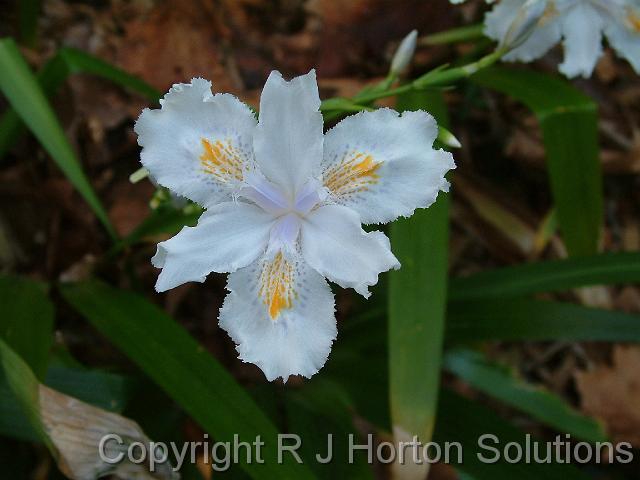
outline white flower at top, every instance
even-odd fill
[[[636,0],[501,0],[485,18],[485,32],[489,37],[502,42],[514,24],[523,14],[523,10],[544,5],[543,13],[529,37],[505,56],[504,60],[529,62],[543,56],[555,45],[562,42],[564,47],[564,60],[559,69],[568,77],[584,76],[589,78],[603,51],[602,41],[604,36],[612,48],[622,57],[628,60],[636,72],[640,74],[640,2]],[[450,0],[455,4],[465,0]]]
[[[376,284],[380,273],[400,266],[390,249],[389,239],[380,231],[365,232],[360,224],[385,223],[433,204],[439,191],[449,189],[444,174],[455,166],[450,153],[432,148],[438,131],[434,118],[424,111],[399,113],[385,108],[348,117],[324,135],[315,71],[286,82],[278,72],[271,72],[261,95],[259,122],[250,108],[230,94],[212,94],[210,81],[194,78],[190,84],[175,84],[161,101],[161,109],[143,111],[135,126],[143,164],[159,184],[206,207],[196,227],[186,227],[174,237],[159,244],[152,264],[162,269],[155,288],[161,292],[191,281],[203,282],[210,272],[229,272],[228,293],[219,316],[220,325],[235,341],[241,359],[259,366],[269,380],[299,374],[309,378],[324,365],[336,334],[333,294],[324,278],[368,296],[368,287]]]

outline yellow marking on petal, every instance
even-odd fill
[[[291,308],[293,304],[293,300],[296,294],[293,288],[293,275],[294,271],[293,267],[284,257],[280,251],[271,262],[266,262],[261,273],[259,294],[267,308],[271,319],[275,321],[278,317],[282,310]]]
[[[632,29],[636,33],[640,33],[640,17],[632,8],[628,8],[627,11],[627,19]]]
[[[354,151],[344,155],[340,162],[328,169],[324,177],[324,184],[335,195],[341,196],[367,190],[369,186],[377,183],[379,178],[378,170],[381,164],[375,161],[371,155],[361,152]]]
[[[213,175],[219,180],[225,182],[233,179],[241,181],[242,179],[243,163],[241,155],[233,145],[230,140],[218,140],[211,142],[203,137],[201,140],[203,152],[200,156],[201,165],[205,173]]]

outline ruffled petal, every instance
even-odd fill
[[[422,111],[399,113],[386,107],[372,112],[363,112],[346,118],[326,134],[324,158],[321,166],[323,182],[335,202],[355,210],[365,224],[389,222],[401,216],[410,216],[416,208],[426,208],[434,202],[440,190],[446,191],[449,185],[444,176],[447,171],[455,167],[452,155],[442,150],[433,150],[433,143],[437,135],[437,125],[432,116]]]
[[[156,284],[156,290],[160,292],[165,291],[190,281],[203,282],[210,272],[231,272],[248,265],[265,252],[271,229],[275,222],[274,217],[255,205],[235,202],[227,202],[218,205],[204,212],[195,227],[185,227],[175,236],[168,240],[158,244],[157,251],[152,260],[153,265],[162,269]]]
[[[597,9],[586,2],[582,2],[568,9],[567,13],[562,16],[562,31],[564,39],[564,62],[558,67],[562,73],[571,78],[580,75],[586,78],[591,75],[595,66],[603,51],[602,42],[602,31],[605,23],[602,15]]]
[[[227,288],[230,292],[227,296],[220,312],[220,326],[227,331],[237,346],[239,356],[243,361],[256,364],[270,381],[280,377],[285,381],[292,375],[312,376],[324,365],[337,334],[333,295],[325,279],[299,259],[279,253],[271,258],[264,257],[229,276]]]
[[[211,95],[211,82],[197,78],[189,84],[175,84],[160,102],[161,109],[144,109],[135,126],[139,144],[142,148],[141,161],[158,183],[174,192],[206,207],[231,199],[233,190],[238,187],[243,177],[243,171],[251,166],[253,159],[252,137],[257,121],[252,111],[235,97],[228,94]]]
[[[391,251],[388,238],[381,232],[376,231],[369,233],[362,230],[358,214],[349,208],[338,205],[325,205],[314,210],[302,221],[301,232],[301,249],[304,260],[320,274],[346,288],[352,288],[365,297],[369,296],[368,287],[377,284],[379,273],[399,268],[400,264]]]
[[[268,179],[277,184],[293,199],[299,190],[311,176],[321,161],[323,145],[323,119],[319,110],[320,102],[314,69],[307,74],[298,77],[286,82],[278,71],[273,71],[268,78],[261,96],[259,122],[254,138],[254,146],[257,162],[262,172]]]

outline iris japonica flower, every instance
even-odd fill
[[[390,249],[390,241],[381,231],[365,232],[360,224],[385,223],[433,204],[439,191],[449,189],[444,174],[455,166],[450,153],[432,148],[438,129],[433,117],[423,111],[399,113],[386,108],[349,116],[324,135],[315,71],[286,82],[278,72],[271,72],[261,95],[259,122],[251,109],[231,94],[211,94],[211,82],[197,78],[189,84],[175,84],[161,101],[161,109],[144,109],[136,124],[142,163],[160,185],[205,207],[196,227],[184,227],[176,236],[159,244],[151,263],[162,270],[155,285],[159,293],[190,281],[203,282],[210,272],[230,272],[227,287],[229,292],[220,311],[219,322],[235,342],[241,359],[259,366],[269,380],[297,374],[310,377],[324,365],[336,335],[333,294],[325,278],[368,297],[368,287],[376,284],[380,273],[401,267]]]
[[[559,70],[568,77],[590,77],[603,51],[602,39],[604,35],[612,48],[622,57],[628,60],[636,72],[640,74],[640,1],[636,0],[501,0],[485,18],[485,34],[490,37],[503,43],[513,26],[535,9],[542,13],[527,39],[504,56],[504,60],[529,62],[543,56],[554,46],[562,41],[564,48],[564,61],[559,65]],[[454,3],[460,3],[465,0],[450,0]]]

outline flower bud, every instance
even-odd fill
[[[404,71],[410,63],[413,57],[416,48],[418,31],[414,29],[402,40],[393,57],[390,69],[391,73],[396,75]]]

